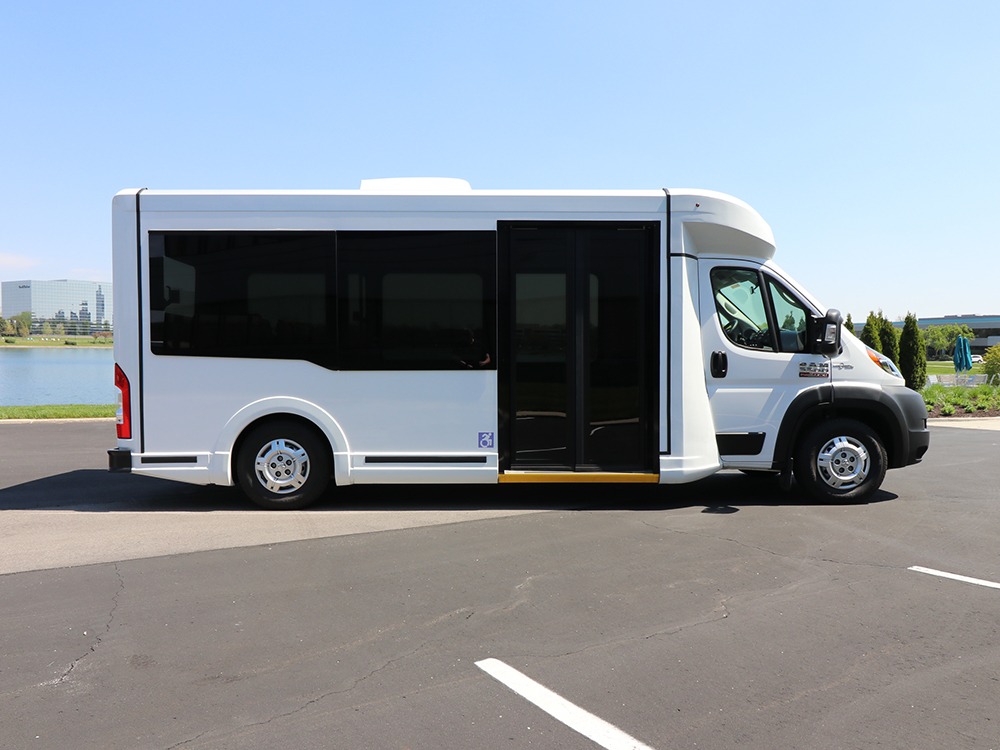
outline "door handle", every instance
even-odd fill
[[[728,358],[726,352],[720,350],[712,352],[711,361],[711,373],[713,378],[725,378],[728,372]]]

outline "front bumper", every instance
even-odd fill
[[[897,446],[896,459],[890,468],[897,468],[914,464],[920,462],[928,449],[930,441],[930,434],[927,428],[927,411],[922,395],[904,386],[883,388],[883,397],[893,405],[900,416],[903,444]]]

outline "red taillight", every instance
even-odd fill
[[[130,386],[128,379],[116,362],[115,367],[114,385],[120,390],[118,409],[116,414],[117,424],[117,437],[121,439],[131,439],[131,433]]]

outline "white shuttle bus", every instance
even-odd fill
[[[597,191],[475,191],[464,180],[369,180],[353,191],[123,191],[113,198],[113,230],[116,384],[120,391],[117,448],[109,452],[110,469],[199,484],[237,485],[265,508],[302,508],[336,485],[375,483],[615,482],[686,483],[725,469],[775,473],[827,501],[859,501],[873,494],[889,469],[920,462],[929,444],[924,401],[905,387],[895,365],[842,329],[839,312],[824,309],[771,260],[775,248],[771,229],[754,209],[730,196],[699,190]]]

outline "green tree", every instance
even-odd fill
[[[848,313],[844,322],[844,328],[852,334],[855,334],[854,325],[850,313]]]
[[[881,342],[879,334],[880,327],[880,323],[874,312],[870,311],[863,328],[859,339],[867,346],[877,351],[881,352]]]
[[[986,375],[988,380],[992,383],[994,377],[1000,378],[1000,343],[986,350],[983,359],[983,371]]]
[[[926,348],[915,314],[908,313],[906,317],[899,343],[899,366],[908,388],[919,391],[926,385],[927,376],[926,353]]]
[[[14,325],[16,336],[24,337],[30,334],[31,320],[31,311],[26,311],[14,316],[11,319]]]
[[[878,314],[879,327],[878,332],[881,348],[878,350],[895,363],[899,362],[900,349],[899,346],[899,338],[895,326],[884,316],[880,310]]]
[[[929,325],[923,330],[924,337],[928,347],[932,349],[937,356],[950,357],[954,352],[955,343],[960,335],[970,338],[974,338],[974,332],[967,325],[947,324],[945,325]]]

